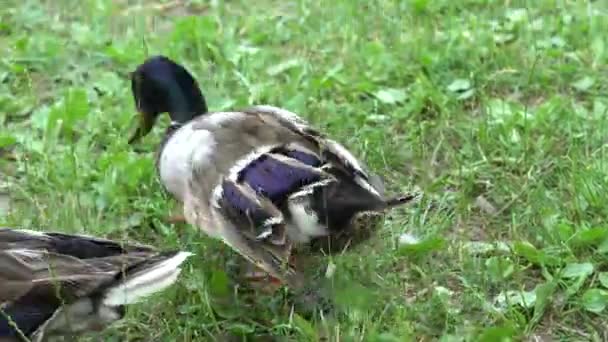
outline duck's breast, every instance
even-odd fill
[[[161,151],[159,161],[159,171],[161,182],[166,189],[179,200],[183,202],[188,181],[191,176],[193,165],[203,165],[208,164],[212,161],[216,145],[216,141],[213,134],[210,130],[195,128],[195,122],[190,122],[179,129],[171,136]]]

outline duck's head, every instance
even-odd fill
[[[208,111],[207,106],[198,84],[191,74],[182,66],[164,56],[155,56],[147,59],[143,64],[139,65],[135,71],[131,73],[131,82],[132,92],[140,118],[139,126],[129,141],[130,145],[149,133],[153,127],[158,116],[163,113],[169,113],[173,125],[181,125]]]

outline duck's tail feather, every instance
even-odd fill
[[[103,299],[103,304],[109,306],[118,306],[136,303],[145,297],[165,289],[175,283],[181,271],[180,265],[192,254],[188,252],[174,251],[159,254],[132,267],[125,269],[119,276],[116,283],[112,284],[105,292]]]
[[[389,209],[398,206],[404,205],[417,200],[420,198],[420,194],[416,193],[409,193],[403,195],[397,196],[386,200],[386,208]]]

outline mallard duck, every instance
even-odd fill
[[[174,198],[183,203],[186,222],[198,227],[211,237],[219,238],[259,268],[291,287],[297,288],[302,285],[302,279],[289,261],[292,247],[297,244],[306,243],[312,239],[339,233],[348,227],[357,215],[369,212],[380,212],[409,202],[415,197],[410,194],[386,198],[379,178],[370,174],[365,166],[342,145],[318,132],[296,114],[284,109],[263,105],[235,111],[209,112],[205,100],[196,80],[184,67],[164,56],[154,56],[146,60],[131,73],[132,91],[140,119],[139,126],[129,141],[131,145],[150,132],[160,114],[168,112],[171,121],[157,155],[157,167],[162,185]]]
[[[28,339],[32,341],[42,341],[52,337],[74,336],[89,331],[99,331],[125,315],[124,305],[135,303],[150,294],[163,290],[175,282],[181,270],[180,266],[191,253],[177,251],[159,252],[148,246],[121,243],[85,236],[0,228],[0,341],[18,341]]]

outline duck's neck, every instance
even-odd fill
[[[198,116],[205,114],[207,111],[206,103],[199,91],[193,91],[192,94],[188,94],[177,87],[173,87],[168,90],[169,111],[169,115],[171,119],[171,127],[180,127]]]
[[[198,116],[199,116],[205,113],[197,113],[196,111],[185,109],[181,110],[172,110],[169,114],[171,120],[170,127],[180,127],[192,120]]]

